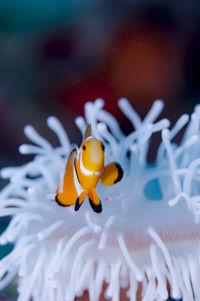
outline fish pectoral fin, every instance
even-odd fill
[[[74,209],[76,211],[78,211],[82,204],[86,196],[87,192],[85,191],[83,191],[79,196],[76,201]]]
[[[102,212],[102,207],[101,202],[97,193],[97,192],[95,188],[90,190],[89,189],[88,196],[88,197],[90,205],[95,212],[98,213]]]
[[[106,186],[110,186],[119,182],[122,178],[124,173],[122,168],[121,168],[120,164],[116,162],[113,162],[109,164],[104,168],[104,170],[103,174],[101,178],[101,183]]]

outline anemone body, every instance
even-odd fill
[[[124,179],[113,187],[103,187],[100,183],[97,188],[102,201],[103,211],[100,215],[93,213],[86,200],[78,212],[71,207],[67,208],[59,207],[54,200],[59,177],[65,170],[66,163],[73,146],[58,119],[50,116],[47,120],[47,125],[58,137],[60,145],[55,147],[37,133],[32,126],[25,126],[25,135],[36,145],[22,145],[19,149],[22,154],[35,154],[33,161],[18,167],[4,168],[1,172],[1,177],[9,179],[9,184],[0,192],[0,216],[12,216],[11,220],[6,230],[0,236],[0,244],[14,243],[14,249],[0,263],[0,289],[4,289],[17,275],[18,287],[18,301],[29,301],[31,297],[35,301],[72,301],[75,297],[80,296],[87,290],[91,301],[98,301],[104,281],[108,284],[105,293],[106,297],[116,301],[120,300],[120,288],[127,288],[127,295],[131,301],[136,300],[138,286],[142,287],[141,301],[166,300],[171,295],[174,299],[191,300],[200,300],[199,281],[200,260],[199,251],[200,185],[200,133],[199,129],[200,117],[200,107],[196,107],[191,117],[186,114],[181,116],[173,128],[169,130],[169,120],[165,119],[155,122],[163,107],[163,102],[159,100],[155,101],[147,116],[142,120],[126,99],[120,99],[119,107],[133,125],[133,130],[127,137],[121,130],[117,121],[103,109],[103,101],[99,98],[93,103],[85,103],[85,119],[79,116],[75,121],[83,136],[87,125],[91,123],[94,136],[105,143],[105,164],[115,161],[120,163],[124,170]],[[151,137],[156,132],[160,132],[162,141],[158,148],[155,164],[149,166],[147,159]],[[179,146],[173,142],[175,137],[187,123],[187,128]]]

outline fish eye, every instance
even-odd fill
[[[101,143],[101,146],[104,152],[105,148],[105,147],[103,143]]]
[[[87,146],[83,145],[82,149],[85,151],[86,147]]]

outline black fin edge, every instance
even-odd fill
[[[102,211],[102,209],[101,200],[99,205],[95,205],[91,199],[89,199],[90,206],[91,206],[93,210],[97,213],[101,213]]]
[[[74,210],[77,211],[78,211],[81,206],[83,202],[80,204],[79,201],[79,197],[78,197],[75,204]]]
[[[60,202],[58,198],[58,194],[56,194],[55,199],[56,203],[60,206],[65,207],[69,207],[69,205],[66,205]]]
[[[118,170],[118,176],[114,182],[114,184],[119,183],[117,182],[121,181],[122,178],[124,173],[122,168],[121,167],[119,163],[115,162],[114,162]]]

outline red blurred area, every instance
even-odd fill
[[[115,51],[111,57],[111,64],[108,77],[112,86],[118,97],[123,96],[136,102],[139,109],[146,104],[151,104],[154,99],[161,98],[167,100],[174,99],[180,92],[180,88],[182,77],[182,70],[183,58],[180,54],[181,52],[181,45],[180,41],[177,41],[173,35],[146,24],[147,25],[137,28],[131,29],[119,37],[116,43]]]
[[[111,104],[114,105],[114,110],[116,111],[117,107],[116,103],[114,104],[115,94],[113,89],[107,79],[103,74],[98,76],[89,76],[85,79],[79,83],[69,86],[63,86],[58,94],[58,99],[62,105],[79,115],[83,115],[84,108],[84,104],[88,101],[93,101],[97,98],[104,98],[105,102],[107,108],[111,108]]]
[[[104,98],[106,103],[106,108],[112,113],[117,114],[117,100],[121,97],[127,97],[134,105],[134,106],[142,115],[146,113],[146,106],[150,106],[155,99],[162,98],[170,105],[182,92],[184,47],[182,41],[176,39],[176,35],[162,28],[146,23],[141,25],[137,24],[120,34],[116,36],[115,40],[111,45],[103,62],[99,73],[96,69],[80,81],[72,84],[65,83],[59,87],[57,97],[58,101],[65,107],[77,114],[83,114],[83,106],[86,101],[93,101],[99,97]]]

